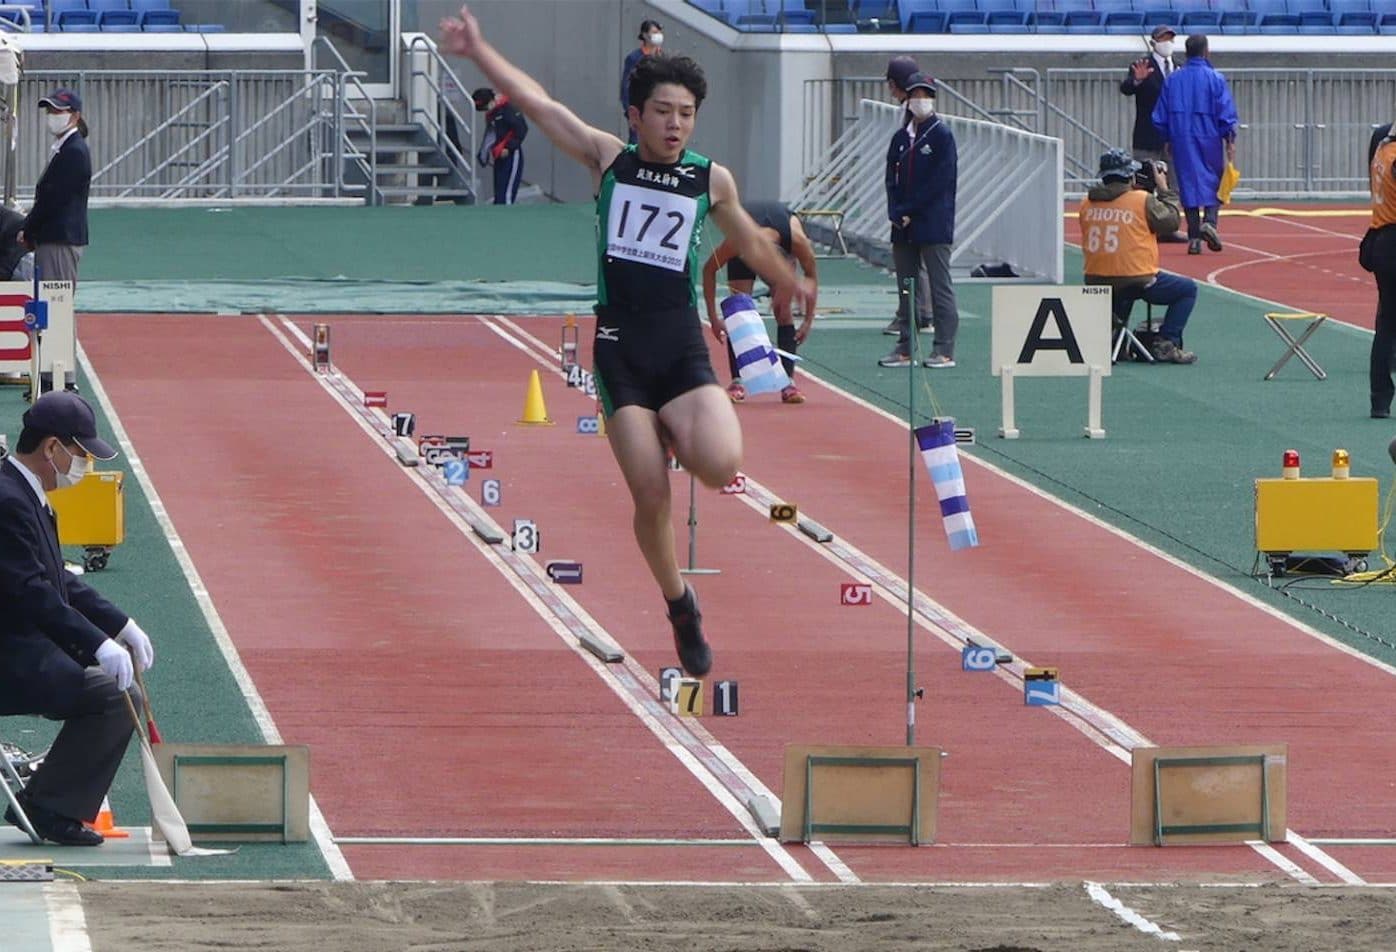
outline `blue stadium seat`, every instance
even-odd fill
[[[1066,32],[1064,22],[1065,14],[1059,11],[1037,10],[1029,14],[1028,23],[1030,31],[1041,34],[1061,34]]]
[[[1172,0],[1171,4],[1175,17],[1179,18],[1189,12],[1198,11],[1204,11],[1212,9],[1209,0]]]
[[[1254,32],[1259,22],[1259,14],[1249,10],[1227,10],[1222,12],[1221,19],[1219,26],[1221,34],[1232,35],[1244,34]]]
[[[1283,13],[1265,13],[1261,17],[1257,30],[1261,34],[1294,34],[1298,32],[1299,26],[1299,17],[1293,14]]]
[[[1377,32],[1377,13],[1369,11],[1349,11],[1335,14],[1336,32],[1343,35],[1370,35]]]
[[[1070,10],[1065,13],[1064,25],[1067,33],[1099,33],[1102,27],[1104,15],[1094,10]]]
[[[727,0],[726,4],[730,23],[739,29],[752,32],[771,31],[775,28],[776,12],[768,10],[764,0]],[[195,25],[189,25],[187,29],[193,30]]]
[[[1377,26],[1377,33],[1384,35],[1396,35],[1396,12],[1388,12],[1380,14]]]
[[[1325,10],[1307,10],[1298,14],[1299,18],[1298,32],[1306,34],[1324,34],[1333,32],[1334,26],[1332,15]]]
[[[1288,12],[1287,7],[1286,0],[1249,0],[1248,9],[1260,16],[1269,13],[1283,14]]]
[[[96,32],[98,28],[98,12],[86,9],[66,9],[56,13],[55,22],[57,29],[66,32]]]
[[[121,32],[138,32],[140,28],[139,19],[141,14],[129,9],[108,9],[100,12],[98,22],[102,31]]]
[[[817,32],[814,11],[807,9],[803,0],[778,0],[777,11],[777,25],[783,32],[804,32],[808,33]],[[771,5],[768,0],[768,10]]]
[[[902,0],[897,6],[897,12],[903,32],[939,32],[943,30],[933,30],[917,29],[913,27],[912,22],[918,14],[936,13],[940,11],[938,0]]]
[[[1133,4],[1133,0],[1095,0],[1093,8],[1099,12],[1109,14],[1119,12],[1135,12]]]
[[[722,0],[687,0],[688,3],[700,10],[725,22],[726,18]]]
[[[986,14],[997,11],[1017,11],[1016,0],[977,0],[977,8]]]
[[[1024,34],[1030,32],[1027,22],[1028,16],[1026,12],[1015,10],[993,10],[986,15],[986,22],[989,33],[998,34]]]
[[[1301,16],[1308,12],[1319,12],[1327,14],[1326,0],[1286,0],[1286,12]]]
[[[1204,33],[1210,30],[1216,30],[1220,25],[1221,15],[1220,11],[1212,10],[1198,10],[1194,9],[1182,13],[1179,22],[1181,31],[1185,33]]]
[[[899,24],[906,31],[909,15],[899,9],[894,0],[850,0],[850,10],[853,20],[862,29],[888,29],[890,24]]]
[[[1092,10],[1092,0],[1055,0],[1052,9],[1059,12],[1065,13],[1077,10]]]
[[[906,32],[922,34],[943,33],[947,32],[947,14],[937,10],[920,10],[911,15]]]
[[[1108,34],[1136,34],[1145,32],[1145,20],[1143,12],[1133,11],[1117,11],[1109,11],[1104,14],[1103,29]]]
[[[140,24],[143,31],[148,32],[183,32],[183,28],[180,22],[180,12],[172,9],[152,9],[141,12],[140,17]]]
[[[947,31],[953,34],[984,34],[989,32],[985,14],[980,11],[957,11],[947,14]]]
[[[932,0],[932,8],[948,14],[967,11],[974,12],[980,12],[975,0]],[[903,0],[904,3],[919,2],[921,0]]]
[[[1147,4],[1135,6],[1144,14],[1145,24],[1152,29],[1154,26],[1163,25],[1176,26],[1178,14],[1169,7],[1158,5],[1157,0],[1153,0]]]
[[[1370,0],[1329,0],[1328,9],[1337,17],[1345,13],[1356,12],[1374,12]]]
[[[70,11],[84,11],[89,9],[85,0],[48,0],[48,8],[55,23],[57,22],[58,16],[62,13]]]
[[[87,5],[89,9],[99,13],[110,11],[129,11],[131,8],[128,0],[88,0]]]

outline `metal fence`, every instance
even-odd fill
[[[1059,140],[1014,129],[1004,124],[954,116],[942,116],[955,135],[958,154],[956,240],[951,263],[961,270],[979,264],[1009,263],[1018,274],[1060,283],[1063,278],[1063,230],[1060,223],[1063,194],[1062,145]],[[840,212],[843,239],[861,256],[875,260],[885,259],[889,238],[884,181],[886,148],[900,121],[901,109],[890,104],[865,99],[858,103],[856,118],[816,161],[819,171],[811,177],[792,206],[798,211],[820,210]],[[808,226],[818,234],[823,230],[818,217]]]
[[[1242,123],[1238,139],[1237,164],[1242,173],[1239,197],[1274,197],[1298,195],[1363,196],[1367,194],[1366,146],[1373,127],[1391,120],[1396,96],[1396,70],[1241,68],[1224,70]],[[1035,69],[1021,68],[941,81],[940,109],[948,113],[991,117],[1010,126],[1058,138],[1064,142],[1066,190],[1080,193],[1094,177],[1099,154],[1107,148],[1130,146],[1135,103],[1119,91],[1124,69]],[[857,77],[830,81],[812,81],[806,89],[806,175],[814,174],[813,159],[853,121],[846,104],[856,94],[886,99],[883,80]]]
[[[41,111],[32,107],[42,95],[61,85],[75,90],[82,98],[94,168],[91,193],[94,198],[196,199],[201,198],[324,198],[342,195],[343,150],[336,132],[342,127],[343,75],[330,70],[104,71],[28,71],[20,79],[17,145],[14,154],[20,195],[27,200],[49,156]]]

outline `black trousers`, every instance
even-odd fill
[[[33,712],[60,721],[63,725],[44,761],[25,787],[25,799],[51,811],[75,819],[89,821],[96,817],[115,777],[134,729],[134,722],[122,691],[117,688],[115,680],[96,667],[85,671],[85,685],[69,709]],[[129,692],[136,710],[141,712],[143,701],[134,685]]]
[[[1396,390],[1392,378],[1393,364],[1396,360],[1396,259],[1380,263],[1374,275],[1378,291],[1378,302],[1375,320],[1375,331],[1370,355],[1369,366],[1371,409],[1373,413],[1389,413]]]

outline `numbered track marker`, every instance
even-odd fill
[[[737,681],[724,680],[718,682],[714,685],[713,698],[713,715],[718,716],[739,716],[739,686]]]
[[[491,469],[493,464],[493,451],[485,450],[465,452],[464,457],[471,468],[486,469]]]
[[[589,435],[596,435],[600,430],[600,418],[594,415],[578,416],[576,432],[580,434]]]
[[[872,587],[870,583],[840,583],[840,604],[846,606],[864,606],[871,605],[873,598]]]
[[[538,553],[540,544],[540,534],[538,528],[531,520],[523,519],[515,519],[512,535],[512,545],[515,551],[526,553]]]
[[[694,678],[679,678],[675,684],[674,691],[674,697],[670,700],[671,712],[681,717],[701,717],[703,713],[702,681]]]
[[[469,467],[460,459],[452,458],[444,461],[442,467],[443,476],[448,486],[462,486],[469,480]]]
[[[658,677],[659,687],[659,700],[667,704],[673,700],[676,683],[684,676],[680,667],[668,666],[660,669]]]
[[[747,477],[742,473],[738,472],[732,481],[722,487],[720,493],[729,495],[745,494]]]
[[[581,388],[584,384],[583,376],[585,372],[579,365],[574,362],[567,366],[566,371],[566,383],[569,388]]]
[[[414,434],[416,422],[414,413],[408,412],[398,412],[393,414],[393,426],[395,435],[399,437],[410,437]]]
[[[769,508],[770,520],[775,523],[794,523],[798,521],[798,512],[797,508],[794,504],[786,503],[772,503]]]
[[[582,562],[555,560],[547,563],[545,569],[548,576],[557,584],[581,584],[583,580],[583,566]]]
[[[962,648],[962,671],[994,671],[997,666],[997,653],[991,648],[969,645]]]
[[[481,485],[481,504],[486,507],[496,507],[500,505],[502,500],[502,488],[500,479],[484,479]]]
[[[363,391],[363,405],[366,407],[377,407],[386,408],[388,404],[387,391]]]

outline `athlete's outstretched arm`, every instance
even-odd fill
[[[725,167],[713,162],[710,175],[709,190],[712,201],[711,214],[727,240],[735,244],[739,255],[747,265],[764,279],[771,288],[773,308],[788,305],[792,298],[798,299],[806,316],[813,314],[814,294],[812,285],[808,278],[797,277],[793,269],[774,243],[766,238],[760,228],[741,205],[734,178]]]
[[[798,216],[792,215],[790,220],[792,252],[804,275],[809,280],[811,297],[808,309],[804,313],[804,318],[796,336],[797,343],[803,343],[809,334],[817,305],[815,298],[818,282],[816,256],[814,246],[804,229]]]
[[[440,23],[442,48],[449,53],[466,57],[476,64],[497,91],[503,93],[560,149],[592,171],[596,181],[624,147],[619,139],[611,134],[586,124],[564,105],[551,97],[542,85],[509,61],[485,40],[477,20],[466,6],[462,6],[459,17],[446,17]]]

